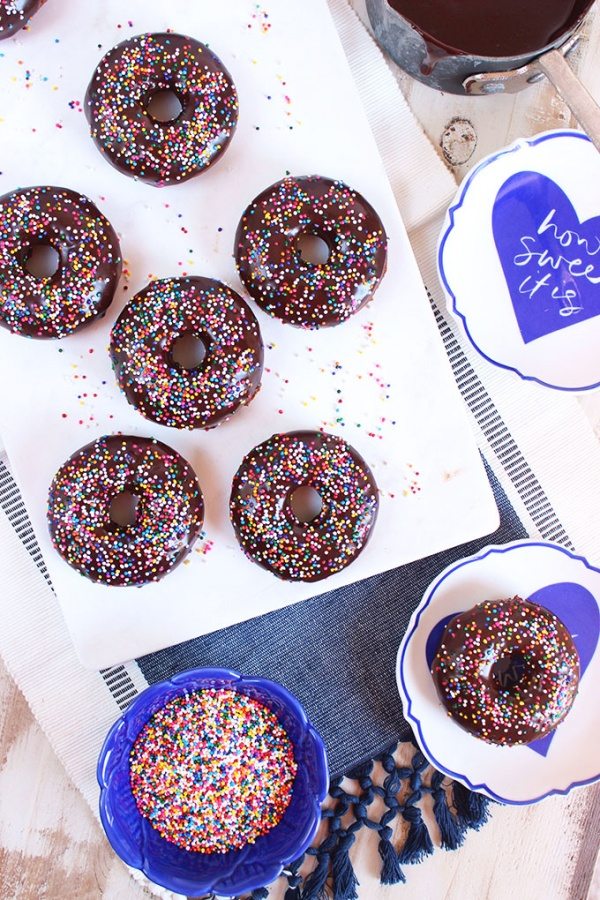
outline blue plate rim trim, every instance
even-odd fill
[[[451,303],[453,313],[461,322],[468,339],[479,355],[495,367],[513,372],[525,381],[531,381],[547,388],[567,393],[580,393],[589,392],[600,388],[600,380],[592,384],[579,387],[569,387],[553,384],[535,376],[526,374],[515,367],[495,360],[484,352],[473,338],[468,326],[466,317],[458,308],[456,296],[450,286],[444,267],[443,256],[446,243],[455,226],[455,216],[463,205],[472,182],[481,171],[501,157],[517,152],[525,146],[534,146],[559,137],[572,137],[592,143],[587,134],[571,129],[551,130],[530,139],[519,139],[508,147],[487,156],[473,169],[459,189],[454,201],[448,210],[447,220],[439,240],[437,255],[437,269],[444,290]]]
[[[414,613],[406,633],[399,647],[396,669],[396,673],[400,681],[402,700],[407,702],[403,711],[406,719],[415,726],[419,737],[419,744],[430,763],[445,774],[456,779],[472,790],[478,792],[484,791],[491,798],[506,805],[525,806],[539,802],[551,796],[568,794],[573,789],[594,783],[600,780],[600,772],[587,779],[573,782],[564,789],[555,788],[535,798],[523,800],[513,800],[502,797],[483,782],[479,784],[473,784],[467,776],[462,773],[455,772],[439,762],[429,748],[423,735],[421,722],[412,711],[413,701],[407,689],[404,677],[405,655],[411,640],[418,628],[422,614],[430,604],[436,591],[450,575],[462,567],[485,558],[494,553],[502,555],[516,549],[527,547],[543,547],[560,551],[571,559],[582,563],[590,570],[600,575],[600,568],[591,565],[585,557],[574,553],[555,543],[544,541],[523,540],[501,545],[490,545],[478,553],[458,561],[443,571],[429,586],[421,602]]]

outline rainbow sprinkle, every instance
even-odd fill
[[[0,0],[0,40],[7,38],[21,29],[40,7],[42,0]]]
[[[130,755],[130,783],[138,810],[166,840],[188,851],[206,854],[225,853],[251,844],[278,825],[290,803],[297,769],[291,742],[274,714],[263,704],[243,694],[227,689],[207,689],[176,697],[155,713],[138,735]]]

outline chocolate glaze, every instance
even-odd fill
[[[579,679],[579,657],[571,635],[557,617],[547,609],[518,597],[507,600],[483,603],[455,617],[447,624],[431,669],[437,692],[449,715],[464,729],[487,742],[504,745],[527,744],[548,734],[566,717],[576,696]]]
[[[156,185],[167,185],[184,181],[208,168],[227,148],[235,130],[238,114],[237,92],[230,75],[217,56],[204,45],[190,37],[174,34],[140,34],[116,46],[105,55],[94,72],[86,94],[85,109],[95,143],[111,164],[124,173]],[[183,109],[174,121],[158,122],[147,111],[148,101],[158,92],[170,90],[177,94]]]
[[[181,455],[165,444],[153,439],[118,435],[103,437],[85,446],[72,455],[57,472],[49,491],[48,524],[54,547],[67,563],[91,580],[108,585],[140,585],[160,579],[185,557],[202,529],[204,508],[202,494],[193,470]],[[110,517],[111,500],[124,491],[138,498],[135,524],[124,526],[116,525]]]
[[[248,291],[265,312],[288,323],[307,328],[317,328],[341,323],[371,300],[385,272],[387,257],[387,236],[378,214],[362,196],[341,182],[319,176],[287,177],[263,191],[244,212],[236,233],[235,254],[240,277]],[[327,263],[315,264],[304,261],[297,243],[299,235],[314,234],[327,243],[330,253]]]
[[[42,0],[0,0],[0,40],[4,39],[9,37],[24,27],[32,16],[38,11],[42,4]]]
[[[263,346],[258,322],[245,301],[226,285],[212,279],[187,277],[154,281],[135,296],[126,306],[113,328],[110,351],[117,380],[129,401],[147,418],[162,424],[179,428],[213,428],[234,413],[240,406],[249,404],[259,390],[263,365]],[[172,360],[172,349],[175,341],[183,335],[193,335],[201,340],[206,348],[205,358],[198,368],[186,370]]]
[[[68,335],[103,315],[113,299],[122,266],[121,254],[117,235],[108,221],[89,199],[71,190],[50,186],[42,186],[18,190],[0,197],[0,325],[18,334],[36,338],[60,338]],[[30,250],[37,244],[51,245],[58,253],[59,267],[52,277],[39,278],[29,273],[25,266]]]
[[[472,54],[478,56],[507,57],[537,52],[551,44],[563,33],[571,28],[589,5],[589,0],[524,0],[433,0],[388,0],[390,6],[411,22],[415,28],[439,47],[445,47],[451,52]]]
[[[230,515],[237,538],[245,554],[252,560],[284,580],[313,582],[321,580],[345,568],[360,554],[370,537],[378,512],[378,491],[372,472],[357,451],[341,438],[321,432],[298,431],[273,436],[252,450],[244,459],[234,478],[230,501]],[[295,489],[309,485],[316,490],[322,501],[322,510],[311,522],[303,523],[294,515],[291,499]]]

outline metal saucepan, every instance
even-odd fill
[[[572,6],[567,22],[547,45],[535,50],[509,56],[481,55],[445,43],[443,38],[429,34],[423,24],[427,18],[416,21],[421,15],[412,13],[410,19],[396,10],[387,0],[366,0],[367,11],[377,40],[401,68],[420,81],[436,89],[455,94],[480,95],[505,92],[513,93],[546,76],[554,85],[596,146],[600,151],[600,108],[575,75],[565,58],[578,42],[580,25],[595,0],[576,0],[572,3],[566,2],[566,8]],[[448,16],[453,4],[464,0],[437,0]],[[538,16],[544,17],[545,1],[540,0]],[[435,5],[436,0],[422,0],[423,7]],[[395,0],[399,9],[407,8],[401,0]],[[502,9],[502,0],[497,0],[497,8]]]

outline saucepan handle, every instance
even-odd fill
[[[600,108],[569,65],[566,56],[578,41],[578,35],[574,35],[563,47],[546,52],[530,63],[518,69],[496,72],[484,72],[471,75],[464,80],[463,85],[465,92],[470,95],[501,93],[516,93],[531,83],[540,79],[543,75],[547,77],[567,104],[596,147],[600,152]]]
[[[600,108],[576,75],[564,56],[559,50],[552,50],[539,57],[536,64],[551,82],[573,113],[598,150],[600,150]]]

